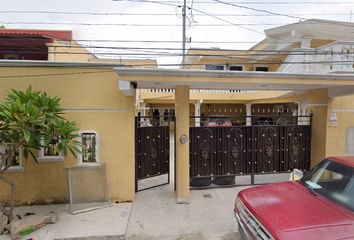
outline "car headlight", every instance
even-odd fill
[[[238,195],[235,202],[235,207],[240,213],[240,211],[242,204],[240,199]]]
[[[248,210],[242,202],[238,195],[235,202],[235,208],[237,209],[240,218],[250,231],[256,238],[258,240],[274,240],[274,238],[269,232],[263,225],[263,224],[259,222],[257,218]]]

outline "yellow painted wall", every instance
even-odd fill
[[[311,149],[311,167],[313,167],[318,163],[323,160],[326,156],[326,149],[328,145],[326,144],[327,132],[328,119],[327,117],[328,89],[319,89],[317,90],[310,90],[308,93],[308,114],[313,113],[312,124]]]
[[[126,111],[82,111],[69,112],[64,116],[70,121],[76,120],[81,130],[93,130],[99,133],[99,160],[108,162],[108,171],[111,202],[133,201],[135,189],[135,171],[134,148],[135,143],[134,126],[134,97],[126,97],[118,88],[118,76],[112,69],[64,68],[1,68],[1,76],[38,75],[33,77],[14,77],[10,79],[0,79],[0,99],[4,99],[6,89],[13,88],[19,90],[25,90],[30,84],[35,90],[45,91],[50,95],[62,98],[62,107],[69,109],[89,110],[118,109]],[[16,205],[30,204],[65,203],[69,201],[68,196],[67,181],[64,174],[66,167],[77,165],[77,159],[69,154],[63,162],[51,163],[41,163],[37,164],[31,159],[23,160],[24,172],[12,173],[6,173],[6,177],[16,182]],[[10,188],[0,180],[0,200],[8,201]],[[98,72],[96,73],[85,74],[85,72]],[[60,74],[51,76],[48,74]]]
[[[207,104],[203,103],[200,108],[201,112],[201,114],[204,114],[204,116],[208,116],[209,114],[208,109],[210,109],[210,115],[215,115],[238,116],[244,116],[246,111],[246,106],[243,104],[210,104],[212,105],[208,107]],[[190,112],[191,116],[194,116],[194,105],[192,105],[193,107]],[[226,109],[226,113],[225,111]],[[230,111],[231,109],[231,113]]]
[[[268,71],[271,72],[276,72],[281,65],[281,63],[277,64],[270,64],[268,66]],[[273,63],[276,62],[283,62],[288,56],[289,55],[285,55],[278,57],[272,60]]]
[[[52,46],[54,46],[54,61],[76,61],[87,62],[88,60],[89,59],[93,57],[93,54],[87,50],[75,41],[71,40],[70,46],[63,45],[63,44],[55,40]]]
[[[326,118],[327,123],[326,130],[327,128],[326,145],[326,157],[333,156],[341,156],[346,155],[346,141],[347,131],[349,127],[354,127],[354,112],[350,111],[336,111],[335,113],[337,117],[337,127],[329,127],[329,119],[332,113],[332,110],[337,110],[341,109],[346,110],[354,110],[354,96],[346,96],[342,97],[333,98],[329,99],[328,103],[327,120]]]
[[[156,60],[142,59],[106,59],[92,58],[87,61],[94,62],[100,62],[123,63],[125,64],[125,67],[132,68],[157,68],[157,62]]]
[[[310,45],[311,48],[316,48],[326,45],[330,43],[334,42],[336,41],[330,40],[316,39],[312,39]]]
[[[176,134],[175,138],[176,150],[176,190],[177,198],[189,199],[190,195],[189,186],[189,144],[182,144],[179,140],[182,135],[185,135],[189,141],[189,113],[188,109],[189,103],[189,86],[176,86],[176,117],[178,121],[176,123]]]
[[[140,68],[144,67],[145,68],[157,68],[157,60],[143,59],[101,59],[97,58],[88,50],[75,41],[71,41],[69,46],[67,46],[62,43],[58,41],[54,40],[54,42],[47,44],[49,51],[48,59],[54,61],[69,61],[92,62],[103,62],[120,63],[124,63],[127,67]],[[54,50],[54,54],[50,53]]]
[[[259,43],[252,47],[249,51],[258,51],[263,49],[268,46],[268,40],[265,39],[263,40]]]

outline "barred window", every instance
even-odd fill
[[[99,162],[99,148],[98,133],[94,131],[81,131],[80,133],[79,131],[80,138],[77,140],[82,143],[83,146],[82,149],[78,148],[82,151],[83,154],[78,154],[78,162],[79,164],[86,163],[94,163]]]
[[[57,162],[64,161],[64,158],[62,157],[62,153],[57,153],[57,147],[60,141],[60,139],[52,139],[45,148],[41,148],[39,151],[37,160],[39,161],[37,162]],[[45,141],[44,137],[42,140],[41,138],[41,144],[44,145]]]
[[[23,171],[24,169],[22,166],[22,149],[21,147],[17,150],[16,150],[14,155],[12,159],[7,159],[6,163],[4,164],[7,165],[8,163],[8,161],[12,161],[11,166],[7,171],[10,172]],[[0,152],[6,155],[7,154],[9,154],[11,150],[11,148],[13,148],[15,144],[13,143],[1,143],[0,146]],[[1,159],[1,155],[0,157]]]

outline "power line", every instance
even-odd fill
[[[318,2],[310,1],[303,1],[295,2],[297,1],[287,2],[278,1],[270,2],[249,2],[245,1],[243,2],[231,2],[229,3],[238,4],[252,4],[261,5],[276,4],[274,5],[281,4],[353,4],[353,2],[349,1],[335,2],[337,1],[330,2],[316,1]],[[168,3],[181,3],[178,1],[161,1],[159,2]],[[213,2],[201,1],[196,1],[195,4],[206,3],[208,4]]]
[[[112,12],[71,12],[49,11],[1,11],[0,9],[0,13],[10,14],[14,13],[29,14],[57,14],[78,15],[88,15],[107,16],[111,15],[124,16],[175,16],[175,14],[173,13],[134,13]],[[349,13],[322,13],[312,14],[294,13],[291,15],[298,16],[347,16],[351,14]],[[261,16],[259,17],[269,16],[269,14],[218,14],[216,13],[213,15],[218,16],[237,16],[248,17]],[[195,16],[204,16],[204,14],[192,14]],[[209,2],[212,3],[218,3],[216,2]],[[190,8],[193,9],[193,7]]]
[[[53,76],[70,75],[87,74],[103,73],[112,72],[111,70],[109,71],[98,71],[84,72],[66,73],[48,74],[44,74],[26,75],[18,75],[4,76],[0,76],[0,78],[14,78],[31,77],[36,77]]]
[[[55,46],[55,48],[62,48],[79,49],[83,49],[83,47],[95,49],[110,50],[133,51],[143,51],[147,52],[149,50],[158,50],[181,51],[181,48],[155,47],[121,47],[105,46],[101,46],[84,45],[80,46]],[[247,52],[247,55],[251,55],[248,53],[262,53],[261,55],[268,53],[277,53],[283,55],[290,52],[302,54],[307,51],[299,50],[290,50],[292,51],[286,50],[248,50],[226,49],[208,49],[190,48],[189,51],[214,52],[226,52],[243,53]],[[42,45],[18,45],[20,44],[12,45],[0,45],[2,47],[6,46],[11,47],[15,46],[28,47],[37,47],[35,46],[47,47]],[[21,51],[15,51],[18,53],[22,52],[29,53],[41,53],[39,52],[35,52],[27,50],[23,50]],[[7,50],[2,49],[0,52],[14,52],[13,49],[7,51]],[[332,51],[337,54],[342,53],[339,51]],[[61,52],[63,53],[76,53],[72,51],[68,52]],[[42,51],[47,49],[43,49],[35,48]],[[81,52],[75,52],[78,54],[84,54]],[[198,55],[203,55],[205,54],[199,53]],[[213,54],[209,54],[209,56],[214,56]],[[59,53],[57,52],[50,52],[53,53]],[[87,54],[93,54],[92,52]],[[0,43],[2,42],[0,39]]]
[[[73,39],[70,41],[83,42],[94,42],[115,43],[176,43],[180,44],[182,40],[133,40],[121,39],[117,40],[91,39]],[[214,44],[255,44],[260,42],[258,41],[193,41],[193,43]],[[11,38],[11,40],[17,40],[21,41],[25,40],[42,41],[47,41],[47,39],[43,39],[39,38],[23,36],[1,35],[0,34],[0,39],[3,38]],[[322,43],[322,41],[312,41],[312,43]],[[268,41],[268,43],[279,43],[279,41],[275,42]],[[294,44],[299,42],[290,42]],[[288,42],[290,41],[284,40],[284,42]],[[50,36],[47,33],[46,36]],[[87,47],[91,47],[88,44]],[[72,48],[76,46],[71,46],[71,48]]]
[[[90,74],[94,74],[107,73],[112,72],[112,70],[108,70],[106,71],[98,71],[76,72],[57,73],[49,74],[36,74],[30,75],[32,74],[22,75],[14,75],[0,76],[0,78],[17,78],[38,77],[54,76],[71,75]],[[329,64],[328,62],[320,61],[316,62],[312,61],[313,62],[277,62],[261,63],[257,63],[257,65],[283,65],[281,64],[288,65],[309,64]],[[128,67],[156,67],[156,64],[150,64],[146,63],[148,64],[126,64],[123,66]],[[354,61],[350,60],[351,61],[334,61],[330,63],[333,65],[347,64],[351,64],[354,63]],[[178,67],[181,65],[179,64],[159,64],[159,66],[164,67]],[[203,66],[206,64],[186,64],[186,66]],[[235,65],[240,64],[240,65],[249,63],[247,62],[243,62],[239,63],[235,63]],[[89,65],[83,66],[80,67],[93,67],[88,64]],[[24,65],[20,66],[24,68]],[[204,71],[208,71],[210,70],[206,70]],[[271,72],[269,73],[273,73],[275,72]],[[18,66],[13,66],[16,67]]]
[[[0,22],[3,24],[12,25],[16,24],[37,25],[72,25],[93,26],[112,26],[133,27],[164,27],[179,26],[183,26],[180,24],[176,24],[178,25],[172,24],[142,24],[120,23],[72,23],[66,22],[68,23],[60,22]],[[284,23],[238,23],[239,24],[234,23],[231,23],[227,24],[198,24],[199,27],[226,27],[224,26],[230,27],[230,24],[238,26],[274,26],[279,25]],[[291,23],[286,23],[284,24],[289,24]]]
[[[280,56],[284,56],[286,54],[268,54],[259,53],[251,55],[221,54],[203,54],[203,57],[212,57],[225,58],[225,61],[230,60],[239,60],[244,62],[239,62],[234,64],[249,64],[251,60],[251,62],[263,63],[268,64],[281,64],[285,63],[284,61],[274,60],[269,59],[267,60],[253,58],[256,57],[265,57],[270,56],[275,58]],[[180,53],[161,53],[157,52],[153,53],[119,53],[104,52],[100,53],[96,53],[96,55],[117,56],[136,57],[146,56],[153,57],[179,57],[183,55]],[[54,54],[58,55],[62,54],[85,55],[94,55],[90,53],[86,53],[54,52],[49,52],[49,54]],[[311,55],[316,56],[326,56],[322,52],[317,53],[316,52]],[[291,62],[291,64],[309,64],[309,62],[302,61],[304,62]],[[187,57],[202,56],[199,54],[186,54]],[[47,52],[29,52],[35,54],[43,54],[47,55]],[[297,54],[292,52],[291,55],[303,55],[303,51]],[[342,60],[344,61],[337,61],[338,62],[347,63],[353,61]],[[11,51],[0,51],[2,53],[14,53]],[[331,63],[335,63],[336,61],[328,61],[327,64]],[[313,63],[319,63],[317,62],[310,62]],[[20,51],[16,53],[21,53]]]
[[[223,19],[213,15],[213,14],[202,11],[194,8],[193,10],[211,17],[216,19],[230,24],[250,31],[263,35],[265,35],[264,33],[244,26],[240,26],[240,25]],[[165,5],[172,6],[176,7],[177,6],[169,3],[155,1],[147,0],[126,0],[125,1],[132,2],[138,2],[153,3]],[[291,42],[284,39],[278,37],[272,36],[273,38],[289,42],[290,44]],[[125,0],[113,0],[114,1],[123,1]],[[233,6],[237,6],[239,5],[235,5]],[[310,47],[309,45],[308,47]]]
[[[235,4],[229,2],[225,2],[220,0],[211,0],[213,1],[227,5],[228,5],[249,10],[250,10],[267,13],[271,15],[282,16],[295,19],[304,20],[311,20],[309,19],[295,16],[287,14],[273,12],[266,10],[253,8],[245,6],[243,6]],[[313,19],[313,21],[315,21],[333,25],[337,25],[353,27],[354,29],[354,25],[352,24],[348,24],[337,22],[333,22],[323,21],[319,19]]]

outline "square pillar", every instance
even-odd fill
[[[180,138],[183,135],[185,135],[189,142],[189,100],[190,90],[189,86],[180,85],[175,88],[175,98],[176,102],[175,106],[176,116],[176,134],[175,138],[176,144],[176,185],[177,203],[189,203],[190,194],[189,185],[189,148],[189,144],[181,143]]]
[[[311,168],[313,167],[321,161],[326,157],[326,144],[327,128],[329,119],[327,114],[328,94],[328,89],[319,89],[315,90],[309,90],[308,93],[308,104],[307,102],[308,114],[313,113],[311,131]]]

